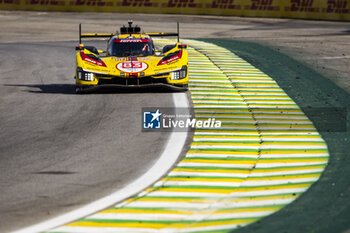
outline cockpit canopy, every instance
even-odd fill
[[[143,56],[148,56],[153,55],[154,51],[154,49],[152,41],[148,38],[114,38],[110,43],[108,49],[108,55],[111,56],[121,57],[134,56],[142,57]]]

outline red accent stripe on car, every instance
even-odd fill
[[[179,53],[165,60],[163,60],[164,58],[162,60],[161,59],[157,65],[159,65],[157,66],[167,64],[169,63],[179,59],[182,57],[182,50],[179,50]]]
[[[106,67],[106,64],[101,60],[97,60],[92,58],[88,56],[83,52],[80,52],[80,54],[83,60],[90,63],[100,66]]]

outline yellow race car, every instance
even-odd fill
[[[187,90],[188,86],[188,54],[186,50],[186,45],[180,44],[178,39],[176,44],[164,46],[161,51],[156,51],[152,38],[154,36],[176,36],[179,38],[179,32],[175,33],[141,33],[140,27],[132,26],[132,21],[128,21],[128,27],[122,26],[119,33],[103,34],[81,34],[81,25],[79,25],[79,46],[76,47],[77,52],[76,57],[76,93],[80,93],[89,92],[104,86],[126,87],[131,86],[136,87],[147,86],[162,85],[181,90]],[[108,45],[106,51],[101,51],[92,46],[86,46],[80,42],[82,38],[108,38]]]

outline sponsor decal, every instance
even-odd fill
[[[273,0],[251,0],[251,5],[246,5],[245,8],[247,10],[251,10],[258,11],[256,10],[263,11],[279,11],[280,9],[280,7],[278,6],[273,6]]]
[[[186,131],[193,130],[197,128],[203,128],[214,129],[221,128],[222,122],[211,117],[199,118],[195,118],[193,114],[193,109],[189,108],[143,108],[142,111],[143,116],[142,119],[142,131],[149,131],[160,130],[168,132],[171,131],[177,131],[181,132]]]
[[[116,39],[112,42],[117,43],[131,43],[150,42],[150,40],[148,39]]]
[[[70,2],[71,7],[72,6],[97,6],[101,7],[108,6],[113,6],[113,2],[101,0],[74,0]]]
[[[31,5],[54,5],[52,6],[59,5],[63,5],[66,3],[62,0],[26,0],[26,4]]]
[[[320,10],[321,9],[317,7],[313,7],[314,0],[290,0],[290,2],[291,6],[285,8],[286,11],[297,12],[319,12]]]
[[[197,3],[196,4],[194,0],[168,0],[168,3],[164,3],[163,2],[162,7],[177,8],[201,8],[203,4]]]
[[[124,61],[126,62],[122,62],[116,65],[116,68],[121,71],[128,73],[138,73],[143,71],[147,69],[148,67],[148,65],[146,63],[138,61]]]
[[[328,0],[327,3],[327,8],[325,8],[324,7],[323,12],[331,13],[335,13],[348,14],[350,13],[350,9],[348,7],[349,5],[348,0]]]
[[[171,54],[168,55],[161,59],[157,65],[157,66],[167,64],[174,61],[179,60],[182,56],[182,50],[178,50],[180,51],[172,56],[171,55]]]
[[[158,7],[158,3],[151,2],[151,0],[124,0],[121,2],[117,2],[117,6],[132,7]]]
[[[0,4],[4,3],[5,4],[20,4],[20,1],[18,0],[0,0]]]
[[[213,0],[211,4],[207,4],[207,8],[218,9],[234,9],[238,10],[241,9],[241,5],[235,4],[234,3],[235,0]]]
[[[83,60],[87,62],[91,63],[95,65],[106,67],[105,63],[101,60],[102,59],[96,60],[98,59],[96,56],[97,59],[92,59],[94,58],[90,57],[82,52],[80,52],[80,54]]]

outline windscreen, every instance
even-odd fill
[[[110,44],[108,50],[108,54],[111,56],[123,57],[132,56],[148,56],[153,54],[153,46],[150,40],[148,39],[114,39]]]

